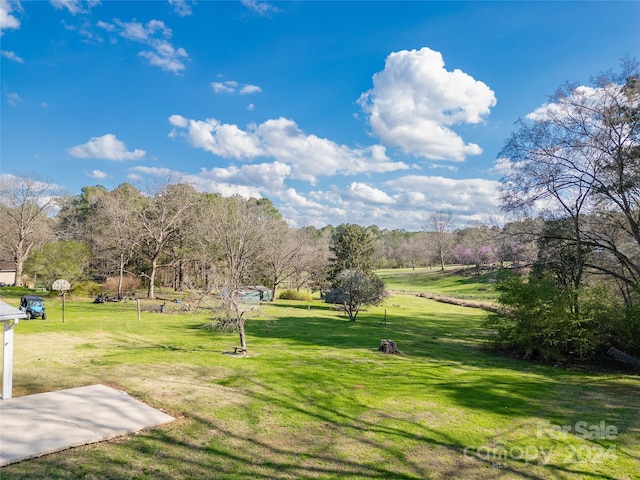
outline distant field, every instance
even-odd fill
[[[414,269],[386,269],[376,271],[391,291],[417,292],[426,291],[434,293],[478,300],[491,300],[496,298],[495,283],[497,271],[486,273],[478,275],[473,268],[453,267],[449,267],[443,271],[438,268],[428,269],[422,268]]]
[[[109,384],[177,417],[171,424],[112,441],[77,448],[2,468],[2,479],[294,479],[305,478],[332,479],[558,479],[635,479],[640,469],[640,417],[638,407],[640,376],[616,372],[566,369],[497,356],[483,348],[485,311],[448,305],[407,294],[391,296],[384,305],[364,311],[354,324],[328,305],[317,302],[278,301],[263,306],[247,324],[249,355],[243,358],[222,353],[237,345],[237,335],[216,333],[202,328],[209,320],[209,312],[180,312],[173,303],[171,313],[154,313],[163,301],[143,302],[142,320],[137,319],[135,302],[93,304],[90,299],[79,298],[68,300],[63,324],[59,297],[48,299],[48,320],[21,321],[15,331],[14,396],[98,383]],[[380,273],[394,290],[450,291],[492,293],[485,277],[447,277],[435,272],[384,271]],[[382,338],[395,339],[403,355],[385,356],[376,350]],[[616,436],[589,437],[590,427],[615,426]],[[17,297],[0,288],[0,299],[17,306]]]

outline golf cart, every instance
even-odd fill
[[[39,317],[46,320],[46,311],[43,298],[39,296],[29,295],[21,297],[19,309],[25,312],[28,319]]]

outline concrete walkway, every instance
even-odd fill
[[[172,417],[133,398],[124,392],[101,385],[94,385],[65,390],[13,398],[0,401],[0,466],[90,443],[98,442],[173,421]]]

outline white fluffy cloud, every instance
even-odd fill
[[[241,167],[231,166],[224,168],[213,168],[209,170],[202,169],[196,180],[196,184],[201,181],[210,181],[232,185],[252,185],[259,191],[273,193],[281,192],[285,187],[285,180],[289,175],[291,170],[290,166],[278,162],[274,162],[239,166]]]
[[[584,115],[584,111],[597,110],[609,103],[608,99],[619,98],[623,91],[624,86],[615,84],[610,84],[605,87],[597,88],[586,86],[578,86],[569,96],[560,98],[557,102],[548,103],[544,104],[526,116],[527,119],[536,122],[541,122],[555,119],[561,121],[573,116],[579,116]]]
[[[8,94],[7,92],[7,101],[12,107],[16,107],[19,103],[23,101],[21,97],[17,93],[13,92],[9,92]]]
[[[471,179],[454,179],[437,176],[406,175],[395,179],[386,181],[385,185],[397,193],[397,202],[408,207],[425,209],[430,212],[437,211],[446,211],[458,216],[471,215],[473,211],[485,217],[495,215],[499,208],[498,190],[499,182],[495,181],[477,178]]]
[[[402,228],[410,230],[420,230],[427,222],[432,212],[439,211],[451,212],[455,226],[462,227],[473,221],[491,222],[499,216],[499,209],[497,193],[498,182],[476,178],[455,180],[437,176],[406,175],[394,180],[390,180],[378,185],[370,185],[355,181],[345,189],[335,187],[330,191],[316,191],[309,194],[311,198],[325,205],[324,219],[320,218],[318,226],[328,223],[336,225],[345,221],[365,225],[375,224],[389,228]],[[298,209],[299,215],[304,209]],[[338,215],[341,210],[344,215]]]
[[[247,95],[257,93],[261,93],[262,89],[258,86],[254,85],[245,85],[240,89],[239,93],[242,95]]]
[[[336,174],[379,173],[389,172],[409,168],[405,163],[391,161],[386,155],[385,148],[379,145],[357,149],[353,149],[330,140],[303,133],[293,120],[282,118],[268,120],[257,126],[252,125],[246,131],[233,124],[224,124],[213,118],[205,120],[193,120],[177,115],[172,115],[168,120],[175,129],[170,133],[171,137],[185,137],[192,146],[203,149],[221,157],[243,160],[250,160],[256,157],[271,157],[283,164],[290,165],[292,178],[303,180],[314,183],[318,176],[331,176]]]
[[[191,6],[187,4],[185,0],[169,0],[169,4],[173,6],[175,11],[179,16],[183,17],[192,15],[192,11]]]
[[[249,9],[260,15],[267,15],[272,12],[276,12],[280,10],[276,7],[266,2],[262,2],[255,0],[241,0],[242,4]]]
[[[140,182],[145,175],[167,178],[172,178],[191,185],[199,191],[220,193],[224,196],[239,195],[247,198],[251,197],[256,198],[269,197],[276,205],[280,212],[291,224],[296,226],[313,225],[322,226],[326,224],[326,219],[339,217],[345,215],[345,210],[336,205],[327,205],[310,198],[290,187],[286,186],[285,182],[290,173],[290,166],[277,162],[219,168],[203,169],[197,174],[178,172],[164,168],[137,166],[132,168],[129,178]]]
[[[57,9],[66,9],[73,15],[84,13],[88,13],[89,9],[94,6],[100,3],[99,0],[88,0],[85,2],[82,0],[50,0],[52,5]]]
[[[232,80],[221,82],[212,82],[211,86],[215,93],[227,93],[229,94],[236,93],[236,91],[240,85],[238,81]],[[243,84],[238,91],[239,94],[244,95],[248,95],[262,92],[262,90],[259,86],[247,84]]]
[[[136,149],[132,151],[128,151],[125,144],[121,141],[117,139],[115,135],[111,134],[107,134],[100,137],[93,137],[86,143],[72,147],[68,151],[69,154],[77,158],[93,158],[117,161],[138,160],[144,157],[146,153],[144,150]]]
[[[473,221],[491,222],[499,216],[499,209],[497,193],[498,182],[476,178],[455,180],[437,176],[408,175],[379,184],[368,184],[361,182],[354,182],[343,188],[334,185],[328,189],[305,192],[298,191],[286,184],[290,171],[290,165],[274,162],[219,168],[203,169],[196,174],[177,172],[169,169],[141,166],[132,167],[129,177],[138,181],[145,175],[160,176],[191,184],[199,191],[216,192],[226,196],[235,195],[258,198],[267,197],[272,200],[282,215],[294,226],[314,225],[320,227],[329,224],[337,225],[346,222],[368,225],[376,224],[388,228],[404,228],[410,230],[420,230],[427,222],[432,212],[439,211],[450,212],[457,227],[462,227]]]
[[[170,178],[176,181],[189,184],[200,191],[212,192],[219,193],[224,196],[240,195],[246,198],[261,198],[263,189],[259,186],[231,183],[243,176],[238,174],[238,171],[232,167],[229,169],[216,169],[208,170],[204,169],[197,175],[189,174],[178,172],[165,168],[137,166],[132,168],[129,177],[138,181],[142,180],[143,175],[154,176],[165,178]]]
[[[493,167],[487,172],[494,175],[500,175],[504,176],[509,174],[512,172],[513,164],[509,158],[503,157],[499,157],[495,162]]]
[[[15,61],[19,63],[24,63],[24,60],[15,53],[16,52],[10,51],[0,50],[0,55],[1,55],[8,59]]]
[[[395,203],[395,200],[386,193],[379,189],[360,182],[352,182],[348,188],[348,195],[352,198],[371,204],[390,205]]]
[[[192,146],[199,148],[225,158],[246,159],[251,159],[263,153],[257,137],[252,133],[241,130],[238,126],[230,124],[224,124],[213,118],[202,120],[191,120],[179,115],[172,115],[168,121],[175,127],[169,136],[185,136]]]
[[[479,154],[483,151],[478,145],[466,142],[450,128],[459,124],[476,124],[482,121],[496,103],[495,94],[486,84],[457,69],[450,71],[446,70],[442,55],[426,47],[419,50],[393,52],[387,57],[384,70],[373,75],[373,88],[360,96],[359,103],[368,118],[372,131],[386,145],[399,147],[406,153],[433,160],[463,161],[466,156]]]
[[[331,176],[337,174],[352,174],[372,172],[381,173],[410,168],[402,162],[393,162],[386,155],[384,147],[377,145],[359,149],[353,149],[326,139],[302,132],[294,121],[283,118],[268,120],[257,127],[257,132],[264,146],[265,154],[285,163],[291,164],[293,168],[292,177],[314,183],[317,176]]]
[[[215,93],[234,93],[238,85],[238,82],[231,80],[230,81],[220,82],[212,82],[211,86]]]
[[[20,26],[20,22],[13,13],[14,8],[15,4],[13,4],[8,0],[0,0],[0,35],[2,35],[2,31],[6,29],[18,29]]]
[[[198,174],[179,173],[168,169],[142,166],[133,167],[131,171],[174,178],[179,178],[181,182],[189,183],[200,191],[217,192],[227,195],[238,194],[247,197],[276,196],[281,195],[286,191],[285,180],[290,172],[290,167],[278,162],[257,164],[206,169],[202,168]]]
[[[189,56],[184,48],[175,48],[168,40],[172,35],[171,29],[167,27],[163,21],[157,20],[151,20],[145,24],[135,21],[129,22],[125,22],[115,19],[113,24],[101,21],[97,23],[97,26],[109,32],[114,33],[123,38],[140,43],[152,49],[139,52],[139,56],[146,59],[151,65],[158,66],[163,70],[178,74],[186,68],[185,61],[189,61]]]
[[[178,73],[185,68],[185,66],[183,59],[189,58],[185,50],[181,48],[176,50],[169,44],[165,42],[165,46],[162,50],[152,51],[143,51],[139,52],[139,56],[147,59],[151,65],[157,66],[166,71],[170,71],[174,73]]]
[[[90,172],[85,172],[85,175],[91,178],[93,178],[99,180],[103,180],[107,178],[109,178],[109,176],[107,173],[100,170],[93,170]]]

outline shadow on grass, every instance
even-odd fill
[[[631,391],[640,396],[640,388],[629,385],[624,396],[615,394],[606,374],[598,375],[591,385],[583,385],[584,373],[499,356],[487,350],[483,341],[488,332],[480,326],[481,317],[470,318],[467,309],[454,309],[449,313],[415,314],[409,319],[401,313],[387,315],[387,325],[380,324],[380,316],[363,316],[359,322],[351,322],[337,314],[330,316],[287,316],[268,324],[260,325],[256,322],[248,327],[251,336],[262,341],[255,347],[264,351],[264,345],[279,345],[283,340],[296,348],[300,345],[319,350],[317,355],[337,350],[369,351],[372,362],[390,363],[395,372],[403,373],[387,380],[400,387],[405,382],[413,385],[425,383],[441,392],[457,404],[466,408],[512,417],[528,417],[535,415],[553,419],[559,423],[582,420],[585,411],[601,412],[602,417],[593,419],[595,424],[606,417],[608,422],[620,425],[628,424],[633,407],[627,398]],[[402,357],[388,356],[376,351],[383,338],[393,339],[403,353]],[[346,371],[355,369],[349,361],[354,356],[345,356],[343,365],[336,368]],[[412,362],[407,368],[396,365],[398,361]],[[598,408],[604,401],[606,409]]]
[[[284,395],[276,387],[260,382],[250,382],[239,390],[252,401],[249,405],[235,407],[242,410],[237,416],[245,422],[226,420],[224,414],[214,416],[190,410],[177,424],[143,432],[124,441],[116,440],[107,448],[100,445],[89,446],[2,469],[8,478],[95,478],[108,479],[139,478],[168,479],[221,478],[281,479],[302,478],[350,478],[411,479],[438,478],[520,478],[534,480],[549,478],[612,479],[616,478],[583,470],[576,464],[566,466],[533,464],[522,459],[509,459],[497,469],[491,459],[487,459],[446,433],[445,429],[432,428],[404,416],[388,414],[371,419],[363,413],[369,410],[368,406],[351,397],[349,405],[336,406],[330,396],[309,404],[307,387],[312,380],[318,389],[330,391],[332,382],[294,373],[298,387]],[[284,425],[288,419],[279,417],[252,429],[253,417],[268,417],[271,411],[284,412],[298,419],[298,424]],[[256,411],[255,404],[262,406],[267,411]]]
[[[471,347],[480,347],[479,341],[488,334],[486,330],[480,327],[479,317],[470,320],[468,315],[460,313],[417,314],[413,311],[409,316],[400,309],[396,312],[390,307],[384,324],[382,314],[371,315],[367,312],[361,313],[356,323],[331,308],[321,310],[318,316],[316,307],[307,314],[280,316],[272,321],[250,323],[246,329],[251,335],[260,338],[277,338],[305,345],[352,349],[376,349],[381,339],[388,338],[395,340],[402,351],[408,355],[433,358],[450,357],[454,354],[445,350],[457,343],[458,357],[468,355]],[[478,348],[473,348],[475,355]]]

